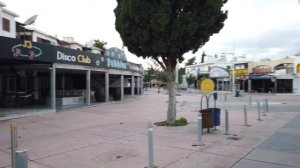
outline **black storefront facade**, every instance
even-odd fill
[[[0,37],[0,110],[7,108],[41,107],[48,108],[55,111],[61,106],[78,105],[91,105],[92,103],[114,101],[123,100],[125,95],[141,94],[142,69],[141,65],[132,63],[115,57],[108,57],[103,55],[56,46],[9,38],[4,37]]]

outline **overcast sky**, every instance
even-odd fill
[[[299,0],[228,0],[225,8],[229,14],[224,27],[219,34],[215,34],[206,45],[195,54],[199,61],[202,50],[211,55],[225,53],[234,53],[236,56],[245,54],[247,58],[251,59],[272,58],[280,58],[300,52],[300,7]],[[37,0],[0,0],[8,6],[6,8],[20,15],[16,20],[22,22],[31,16],[37,14],[38,16],[34,27],[51,35],[55,35],[61,39],[65,36],[72,36],[80,43],[84,44],[92,39],[99,39],[107,42],[109,47],[122,47],[122,42],[118,33],[115,29],[115,17],[113,11],[117,4],[115,0],[75,0],[71,1],[67,0],[53,0],[49,1]],[[143,63],[142,59],[138,59],[134,56],[126,52],[129,61],[139,63]],[[188,59],[194,55],[188,52],[185,56]]]

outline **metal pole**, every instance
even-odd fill
[[[262,103],[263,108],[262,106],[263,110],[263,116],[266,116],[266,106],[264,100]]]
[[[227,101],[227,93],[225,93],[224,96],[224,101]]]
[[[252,106],[252,98],[253,97],[249,96],[249,106]]]
[[[17,126],[16,124],[12,124],[10,125],[11,131],[11,154],[12,164],[12,168],[17,168],[16,165],[16,151],[18,147],[17,142]]]
[[[91,95],[91,86],[90,88],[91,84],[91,71],[89,68],[86,72],[86,105],[89,105],[87,106],[91,105],[91,97],[90,99]]]
[[[248,127],[251,125],[248,125],[247,111],[247,107],[248,106],[244,105],[244,125]]]
[[[105,72],[105,102],[109,102],[109,84],[110,86],[109,79],[109,72]]]
[[[27,150],[22,150],[24,151],[16,151],[16,167],[19,168],[28,168],[28,154]]]
[[[51,107],[55,112],[56,110],[56,65],[54,64],[52,65],[51,74],[51,79],[50,83],[51,93],[50,92],[51,96]]]
[[[268,99],[266,97],[265,101],[266,107],[266,112],[269,112]]]
[[[229,122],[228,113],[227,109],[225,109],[225,135],[229,135]]]
[[[258,118],[257,120],[262,121],[261,116],[261,107],[260,102],[257,102],[257,106]]]
[[[233,64],[232,77],[232,88],[233,96],[235,96],[236,89],[235,88],[235,64]]]
[[[202,141],[202,115],[200,112],[198,115],[198,142],[197,146],[204,146],[204,143]]]
[[[148,162],[149,160],[148,164],[148,168],[154,168],[154,157],[153,150],[154,152],[153,147],[153,128],[152,123],[149,123],[148,126]]]

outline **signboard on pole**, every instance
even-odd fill
[[[215,87],[215,86],[214,82],[210,79],[205,79],[201,82],[200,89],[202,92],[202,93],[207,94],[212,93]]]

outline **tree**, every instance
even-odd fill
[[[201,56],[201,63],[204,63],[204,58],[207,56],[204,51]]]
[[[228,0],[152,0],[117,0],[118,4],[114,11],[116,18],[115,26],[124,44],[130,52],[140,57],[154,59],[166,73],[168,82],[168,90],[169,96],[167,118],[167,123],[172,124],[176,121],[176,101],[175,92],[176,76],[175,69],[178,62],[181,63],[184,59],[183,54],[190,51],[194,53],[207,42],[212,35],[219,32],[223,28],[227,15],[227,11],[220,10],[227,1]]]
[[[185,65],[185,66],[192,65],[196,64],[196,57],[195,56],[189,59],[188,60],[186,64]]]
[[[180,85],[183,81],[183,75],[185,75],[185,68],[179,68],[178,73],[178,82]]]
[[[102,50],[103,51],[105,51],[106,47],[104,46],[107,45],[107,42],[101,41],[97,39],[98,40],[94,40],[94,45],[93,46],[98,48]]]
[[[194,83],[196,83],[194,82],[198,79],[192,74],[190,74],[187,78],[186,76],[186,80],[188,84],[188,89],[190,85]]]

